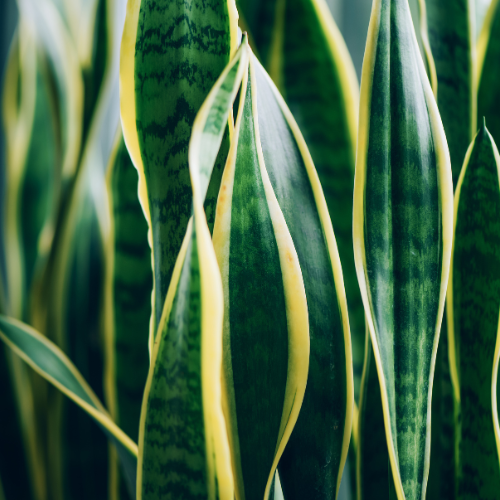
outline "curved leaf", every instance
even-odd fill
[[[40,151],[36,151],[38,133],[35,129],[35,119],[45,121],[51,118],[43,115],[43,82],[38,83],[41,62],[36,50],[36,41],[32,28],[22,17],[18,33],[12,44],[6,73],[3,100],[3,119],[6,135],[6,177],[9,187],[5,194],[5,236],[6,286],[8,292],[5,305],[7,313],[24,320],[28,312],[28,299],[38,248],[35,242],[35,259],[30,252],[31,248],[26,248],[27,256],[24,252],[26,243],[34,244],[30,237],[38,240],[45,218],[39,226],[34,225],[33,234],[28,234],[28,227],[24,227],[22,214],[28,212],[32,199],[28,201],[23,198],[25,185],[31,180],[27,173],[34,168],[30,152],[39,156]],[[39,497],[44,495],[46,470],[40,455],[41,451],[36,418],[33,413],[35,399],[31,380],[24,364],[9,352],[5,352],[4,360],[10,373],[8,383],[12,383],[12,394],[15,399],[11,410],[16,412],[14,418],[18,418],[23,441],[21,447],[25,450],[26,460],[34,494]],[[43,207],[36,206],[34,210],[43,213]],[[50,180],[50,174],[45,173]]]
[[[252,62],[245,73],[239,104],[239,111],[221,186],[213,235],[214,245],[222,275],[225,300],[224,331],[223,335],[225,399],[223,399],[232,455],[236,494],[237,498],[268,498],[274,491],[273,483],[277,465],[297,419],[306,387],[309,359],[309,336],[307,304],[301,270],[295,248],[269,179],[262,153],[258,121],[257,98],[258,93],[254,66]]]
[[[234,50],[236,42],[237,14],[232,0],[211,0],[206,2],[158,0],[131,0],[127,5],[127,14],[121,50],[121,112],[125,141],[139,175],[141,203],[151,231],[150,242],[153,251],[155,296],[153,316],[155,320],[154,325],[158,326],[173,270],[191,213],[191,191],[188,167],[188,145],[195,116],[213,84],[229,60],[230,49]],[[209,222],[213,224],[214,208],[222,171],[222,164],[218,163],[215,169],[212,186],[207,196],[207,211]],[[222,148],[227,152],[227,142]]]
[[[20,12],[35,27],[37,39],[42,45],[47,54],[55,78],[60,114],[60,130],[62,146],[61,172],[63,183],[63,189],[67,187],[67,182],[71,180],[76,172],[79,158],[81,153],[82,138],[84,85],[75,47],[62,18],[55,6],[50,0],[19,0]]]
[[[355,270],[352,242],[352,195],[353,191],[359,93],[359,87],[351,58],[340,33],[324,0],[274,0],[260,3],[252,0],[239,0],[238,5],[256,45],[256,53],[283,95],[303,135],[315,165],[323,190],[334,229],[343,272],[349,314],[353,353],[355,397],[357,401],[363,365],[364,333],[364,313]],[[265,34],[272,27],[272,36]]]
[[[18,355],[38,373],[88,413],[99,425],[111,441],[116,447],[126,475],[127,480],[132,486],[135,482],[135,473],[137,457],[137,445],[115,425],[94,393],[68,358],[60,349],[35,330],[20,321],[0,315],[0,338]]]
[[[203,205],[232,104],[235,98],[248,58],[247,47],[244,42],[212,89],[195,120],[189,153],[190,172],[193,188],[194,222],[190,222],[174,268],[161,319],[151,355],[151,365],[146,385],[140,422],[137,500],[157,499],[165,495],[188,500],[198,498],[233,500],[234,492],[230,453],[221,401],[221,381],[223,296],[221,279],[204,212]]]
[[[337,495],[348,449],[352,425],[354,398],[353,394],[352,359],[348,316],[339,257],[327,206],[315,168],[304,140],[290,111],[266,72],[254,56],[253,61],[256,77],[258,120],[263,159],[274,192],[296,250],[303,278],[309,316],[310,350],[309,372],[304,401],[296,424],[279,464],[280,479],[285,498],[322,498]]]
[[[415,37],[407,0],[375,0],[372,11],[361,85],[361,109],[354,197],[354,235],[356,266],[375,357],[381,389],[386,435],[393,478],[398,499],[416,500],[425,497],[429,466],[431,397],[436,354],[443,312],[451,249],[453,211],[452,204],[453,195],[449,154],[441,121]]]
[[[50,254],[37,290],[32,322],[70,356],[98,395],[102,396],[103,365],[101,308],[104,279],[104,243],[109,225],[104,174],[119,118],[118,81],[118,53],[116,40],[120,33],[111,21],[119,17],[119,10],[107,3],[108,45],[104,75],[83,150],[75,175],[71,180],[71,187],[62,199]],[[56,500],[66,496],[99,498],[107,495],[108,447],[106,441],[87,419],[70,406],[65,410],[61,399],[49,393],[45,403],[50,416],[46,421],[48,438],[51,448],[45,460],[50,464],[50,497]],[[73,425],[64,427],[60,422],[66,417]]]
[[[498,426],[498,407],[496,403],[496,390],[498,375],[498,346],[500,342],[499,318],[500,306],[500,225],[498,221],[500,210],[500,158],[496,145],[484,124],[469,148],[460,177],[455,196],[455,223],[452,262],[447,300],[447,309],[452,372],[456,399],[460,407],[460,422],[457,422],[456,445],[457,452],[456,493],[458,499],[480,498],[486,500],[497,498],[500,487],[500,430]]]

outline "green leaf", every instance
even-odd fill
[[[153,346],[140,423],[137,500],[151,500],[170,496],[187,500],[198,498],[233,500],[234,492],[230,453],[221,401],[222,394],[221,379],[223,304],[222,283],[203,207],[209,183],[231,108],[248,61],[247,46],[245,41],[216,83],[200,110],[194,124],[189,153],[190,171],[193,189],[193,204],[194,220],[190,222],[174,268],[161,319]]]
[[[8,243],[5,250],[7,295],[4,312],[24,320],[28,313],[28,300],[36,261],[38,257],[38,241],[44,224],[48,220],[47,208],[43,206],[43,190],[38,190],[39,198],[33,194],[29,200],[24,199],[25,187],[29,190],[30,182],[38,167],[43,171],[42,177],[51,180],[50,170],[54,166],[43,162],[43,154],[40,146],[50,148],[53,143],[39,145],[38,138],[43,138],[44,132],[35,129],[43,122],[44,131],[50,136],[50,116],[44,116],[44,104],[48,105],[44,93],[46,89],[41,73],[41,53],[37,54],[35,37],[29,25],[22,23],[11,47],[5,81],[3,100],[3,118],[6,134],[6,177],[9,187],[5,194],[5,239]],[[32,382],[24,364],[10,353],[5,353],[4,361],[10,373],[7,383],[12,383],[12,395],[14,404],[10,410],[16,413],[5,419],[12,421],[18,417],[23,443],[17,443],[26,454],[26,461],[34,494],[40,497],[44,494],[46,472],[44,463],[40,458],[40,437],[37,432],[37,420],[33,410],[35,403]],[[25,215],[29,219],[33,226],[24,226]],[[41,217],[38,221],[34,217],[38,212]],[[21,471],[26,466],[18,463]],[[10,485],[6,482],[6,488],[10,490]],[[34,159],[41,161],[34,164]]]
[[[359,93],[359,87],[353,65],[343,39],[324,0],[277,0],[259,3],[251,0],[238,0],[243,20],[247,23],[256,46],[256,53],[284,97],[303,135],[313,160],[321,182],[334,230],[342,267],[348,305],[353,352],[355,400],[358,400],[363,360],[364,338],[364,313],[355,270],[352,242],[352,195],[353,191]]]
[[[0,347],[0,396],[2,400],[2,427],[0,433],[0,449],[10,451],[0,454],[0,475],[6,500],[19,497],[26,499],[36,498],[33,486],[32,478],[28,460],[29,456],[26,452],[23,440],[23,422],[19,417],[15,392],[14,377],[18,374],[12,369],[14,357],[18,361],[18,365],[23,364],[3,343]]]
[[[103,327],[101,318],[104,278],[104,242],[109,230],[108,211],[104,173],[113,142],[113,133],[118,124],[118,57],[116,34],[110,21],[117,12],[109,6],[108,26],[109,44],[104,75],[78,167],[61,201],[52,246],[36,296],[33,319],[33,324],[67,353],[99,397],[103,397]],[[105,439],[90,423],[88,419],[70,406],[66,410],[57,394],[48,393],[44,399],[41,391],[41,412],[49,414],[44,432],[51,447],[44,460],[49,464],[49,496],[55,500],[69,496],[76,497],[106,498],[108,491],[108,447]],[[74,424],[65,426],[60,423],[66,418]]]
[[[310,350],[309,372],[304,401],[296,424],[279,464],[279,472],[285,498],[320,498],[337,496],[343,469],[347,456],[352,425],[354,398],[353,394],[352,359],[348,316],[341,268],[332,225],[317,173],[303,137],[290,111],[266,72],[254,57],[253,62],[256,77],[258,120],[263,160],[274,192],[296,250],[304,284],[309,316]]]
[[[473,4],[468,0],[426,0],[427,12],[427,21],[430,46],[435,65],[437,77],[437,102],[449,146],[454,187],[456,186],[467,148],[476,131],[476,92],[474,78],[475,57],[473,31]]]
[[[120,127],[115,148],[111,158],[108,173],[108,188],[111,212],[111,236],[108,241],[107,256],[105,308],[106,334],[106,393],[111,415],[117,423],[133,440],[137,441],[143,394],[149,367],[148,336],[151,311],[152,275],[151,260],[151,252],[147,240],[147,224],[137,196],[138,175],[132,163],[124,142]],[[122,480],[119,491],[123,491]]]
[[[121,50],[121,111],[125,140],[134,164],[139,171],[140,197],[150,228],[154,262],[154,276],[155,296],[153,318],[158,326],[173,270],[191,213],[191,191],[188,166],[188,145],[194,118],[210,89],[229,60],[230,49],[234,52],[236,41],[237,17],[233,1],[210,0],[205,2],[158,0],[131,0],[127,6],[127,13]],[[207,212],[209,223],[213,224],[215,203],[222,171],[222,161],[215,168],[212,186],[207,195]],[[222,152],[227,151],[226,140]]]
[[[55,82],[59,113],[61,152],[61,168],[62,188],[64,193],[76,172],[81,152],[82,142],[83,113],[84,99],[84,85],[77,51],[64,20],[54,4],[51,0],[29,0],[21,3],[21,15],[35,31],[38,43],[42,46],[47,55]]]
[[[447,332],[446,312],[442,322],[442,331],[437,352],[435,373],[433,385],[432,406],[431,447],[430,467],[427,494],[428,499],[455,500],[455,413],[456,407],[454,403],[453,390],[450,372],[449,347]]]
[[[374,352],[381,389],[386,435],[393,479],[398,500],[424,499],[429,468],[431,395],[436,354],[443,312],[451,249],[453,210],[452,205],[453,193],[449,155],[443,128],[415,37],[407,0],[376,0],[373,5],[362,75],[360,117],[354,198],[354,240],[357,271]]]
[[[112,420],[100,402],[74,365],[60,349],[31,327],[17,320],[0,315],[0,338],[19,356],[39,374],[47,380],[84,410],[95,420],[105,433],[110,441],[115,445],[121,460],[127,480],[131,486],[135,485],[137,453],[137,446]]]
[[[488,124],[488,129],[496,142],[500,142],[500,95],[497,84],[500,77],[500,71],[498,62],[500,61],[500,9],[498,0],[492,0],[486,15],[482,29],[477,42],[477,70],[476,79],[478,87],[477,108],[478,121],[485,117]]]
[[[274,491],[273,484],[276,468],[297,419],[306,387],[309,362],[309,330],[307,305],[304,285],[296,250],[269,179],[262,153],[258,122],[257,99],[258,94],[254,63],[250,63],[250,70],[246,69],[240,96],[238,115],[219,195],[213,238],[223,283],[225,304],[223,343],[223,360],[225,392],[223,401],[231,446],[236,494],[238,498],[268,498]]]
[[[500,210],[500,159],[497,148],[484,124],[468,150],[455,196],[455,224],[450,285],[448,289],[447,305],[452,375],[456,399],[460,408],[460,420],[457,424],[456,443],[457,454],[456,493],[458,499],[480,498],[486,500],[497,498],[500,487],[500,429],[498,425],[498,408],[496,398],[500,349],[499,315],[500,307],[500,225],[498,221]]]
[[[384,420],[380,387],[374,355],[368,329],[367,328],[365,342],[365,356],[361,386],[357,424],[356,475],[357,500],[385,500],[389,498],[388,477],[390,481],[389,457],[385,435]]]

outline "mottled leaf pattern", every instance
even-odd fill
[[[263,157],[270,181],[296,249],[303,278],[309,312],[310,350],[309,373],[304,401],[295,427],[279,465],[280,478],[285,498],[322,498],[337,495],[348,449],[352,424],[353,394],[351,350],[347,311],[337,249],[327,207],[316,172],[304,140],[290,111],[261,66],[256,63],[257,102]]]
[[[142,187],[141,201],[150,225],[154,263],[155,298],[154,307],[155,325],[159,322],[174,266],[191,213],[192,196],[188,166],[188,145],[195,116],[211,88],[229,60],[230,46],[235,44],[234,32],[236,28],[232,0],[189,0],[134,0],[128,3],[122,50],[121,78],[122,82],[121,107],[125,139],[135,165],[138,169]],[[212,187],[207,194],[207,214],[209,223],[213,224],[215,203],[223,164],[219,162],[215,168]],[[223,154],[227,154],[227,143],[223,148]]]
[[[429,469],[431,392],[449,268],[452,226],[452,186],[449,153],[434,97],[427,77],[414,32],[407,0],[376,0],[373,6],[362,78],[360,123],[354,199],[354,236],[356,264],[380,382],[386,434],[395,489],[398,499],[416,500],[424,497]]]
[[[208,184],[222,140],[230,109],[241,81],[248,48],[244,43],[217,82],[201,108],[195,123],[189,152],[190,172],[192,181],[194,221],[189,223],[173,272],[151,358],[151,366],[146,385],[140,422],[137,500],[145,500],[161,498],[210,499],[233,500],[234,493],[228,441],[221,402],[221,378],[223,299],[221,279],[203,207]]]
[[[106,318],[106,394],[111,414],[119,426],[134,440],[138,440],[139,421],[143,394],[149,367],[148,336],[151,311],[152,274],[151,261],[151,252],[147,239],[147,224],[137,196],[138,176],[125,146],[120,127],[108,174],[108,179],[111,219],[111,235],[107,251],[107,271],[105,304]],[[125,495],[123,481],[119,481],[121,495]]]
[[[447,306],[450,340],[452,344],[452,369],[456,370],[458,385],[456,389],[460,408],[460,419],[457,423],[456,436],[457,459],[456,482],[456,498],[470,500],[480,498],[486,500],[497,498],[500,490],[500,452],[497,448],[500,434],[494,425],[493,414],[498,415],[498,407],[492,408],[492,387],[499,323],[500,301],[500,224],[497,217],[500,212],[500,159],[495,143],[483,124],[470,147],[460,178],[455,197],[455,226],[452,261]]]

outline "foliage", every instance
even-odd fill
[[[497,499],[500,491],[500,443],[498,371],[500,356],[500,180],[498,83],[500,2],[429,0],[373,0],[360,87],[347,47],[324,0],[18,0],[19,18],[4,77],[2,110],[6,141],[6,183],[0,295],[0,393],[3,400],[0,433],[0,500],[126,499],[317,500],[341,499]]]

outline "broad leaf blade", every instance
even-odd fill
[[[236,43],[236,14],[232,0],[220,1],[212,0],[203,3],[144,0],[133,0],[128,3],[121,53],[121,113],[124,126],[124,137],[134,164],[139,172],[141,202],[149,223],[154,261],[155,302],[153,315],[158,326],[173,270],[191,213],[191,192],[188,165],[188,144],[194,119],[209,91],[229,60],[230,50]],[[207,210],[211,215],[212,224],[222,165],[218,163],[213,178],[214,188],[208,191]]]
[[[354,233],[356,265],[380,381],[386,433],[392,472],[398,499],[416,500],[425,496],[429,465],[431,392],[449,268],[452,230],[452,186],[449,154],[437,108],[418,47],[407,2],[400,0],[376,0],[373,6],[362,78],[360,123],[354,199]]]
[[[253,57],[256,77],[258,120],[263,157],[271,184],[296,250],[303,278],[309,314],[310,349],[309,373],[304,400],[297,422],[279,464],[279,472],[285,498],[320,498],[337,495],[348,449],[352,425],[353,401],[352,359],[347,307],[339,258],[330,218],[319,180],[306,144],[291,113],[274,85],[258,61]]]
[[[222,275],[225,300],[224,332],[223,336],[225,397],[224,406],[232,455],[236,494],[240,498],[267,498],[274,493],[273,483],[276,467],[294,426],[303,400],[306,385],[309,360],[309,334],[307,304],[301,271],[295,248],[269,179],[262,153],[258,123],[257,96],[258,92],[254,66],[250,63],[250,70],[246,70],[240,97],[238,116],[222,181],[214,230],[214,245]]]
[[[218,80],[205,101],[194,123],[189,155],[193,194],[194,222],[190,222],[173,271],[152,353],[151,364],[144,396],[139,435],[139,454],[137,496],[138,500],[155,499],[167,494],[188,499],[203,497],[211,499],[233,500],[234,491],[229,449],[221,401],[221,378],[223,299],[221,279],[203,208],[207,189],[221,143],[231,107],[241,82],[243,71],[248,60],[248,48],[245,41]]]
[[[499,340],[500,282],[500,228],[497,220],[500,209],[500,158],[495,144],[484,124],[471,145],[464,164],[455,196],[455,225],[450,283],[447,300],[448,325],[450,337],[452,370],[455,370],[455,395],[460,408],[460,420],[457,424],[456,437],[457,460],[456,481],[457,499],[481,498],[487,500],[496,498],[500,489],[500,455],[497,405],[493,406],[492,393],[496,388],[498,373],[494,373],[494,367],[498,362],[498,354],[495,350]]]
[[[29,326],[16,320],[0,315],[0,338],[18,355],[36,371],[89,414],[100,426],[117,449],[127,478],[132,486],[135,482],[135,474],[137,455],[137,445],[115,425],[93,392],[72,363],[61,350]]]
[[[363,360],[364,338],[364,313],[356,276],[352,246],[352,195],[354,183],[354,174],[359,88],[355,71],[344,41],[334,21],[324,0],[288,0],[284,2],[278,0],[259,3],[254,1],[240,0],[238,4],[256,45],[256,53],[278,87],[297,122],[307,144],[321,182],[334,230],[342,267],[348,305],[353,352],[355,399],[358,400]],[[266,36],[268,25],[272,25],[272,36]]]

